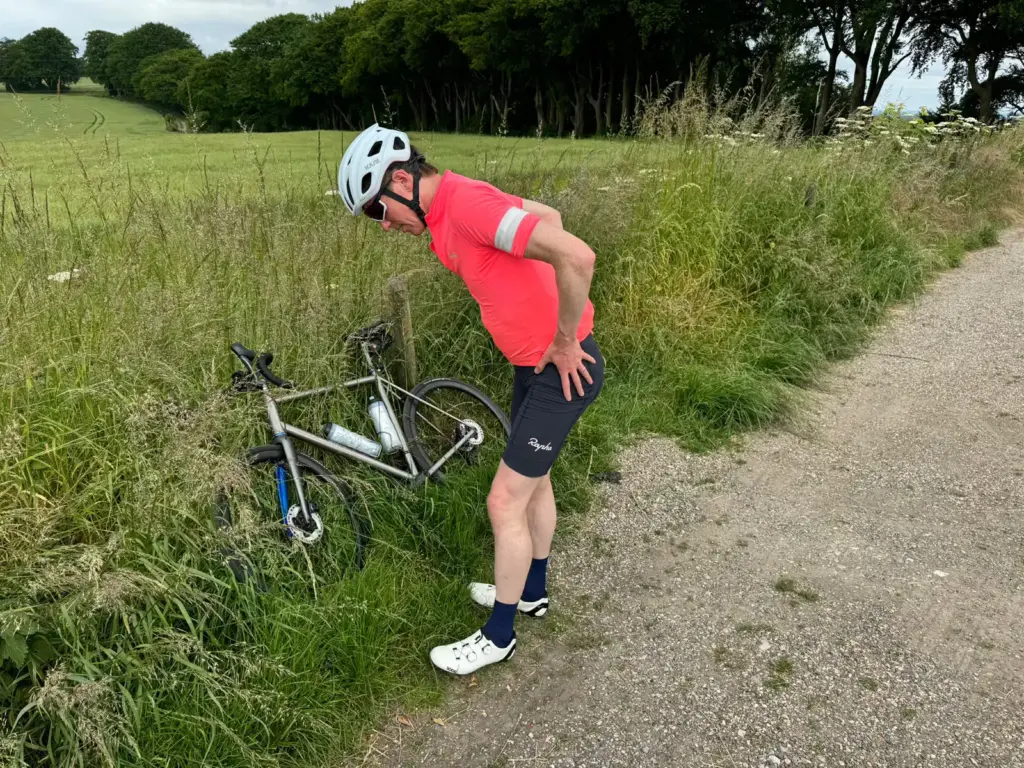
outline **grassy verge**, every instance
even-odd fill
[[[10,147],[5,160],[0,310],[0,757],[32,765],[261,766],[321,764],[352,748],[378,716],[398,702],[416,705],[439,695],[425,650],[479,620],[463,596],[465,580],[486,575],[491,547],[483,503],[491,467],[444,487],[410,492],[329,461],[354,479],[375,529],[367,570],[350,573],[327,546],[310,552],[276,543],[269,521],[244,516],[236,540],[270,577],[266,593],[235,584],[218,554],[224,543],[211,526],[211,499],[226,484],[244,500],[245,476],[236,460],[244,446],[267,442],[258,402],[223,394],[234,364],[227,346],[237,340],[278,353],[276,368],[303,383],[333,382],[354,369],[342,343],[348,331],[378,316],[387,275],[414,270],[414,316],[425,375],[454,375],[478,384],[508,405],[510,372],[488,341],[471,298],[426,252],[426,243],[387,236],[338,212],[313,159],[307,171],[272,172],[251,145],[239,144],[237,177],[204,181],[205,145],[166,161],[192,180],[159,179],[160,157],[140,178],[118,153],[103,149],[87,157],[71,142],[66,164],[49,166],[51,185],[42,196]],[[609,467],[616,446],[642,432],[671,433],[696,450],[715,447],[735,434],[782,418],[825,361],[853,353],[887,306],[920,290],[937,271],[957,265],[968,247],[990,243],[1022,198],[1021,135],[1007,134],[903,154],[875,145],[804,146],[698,141],[593,144],[566,160],[546,142],[505,163],[505,144],[474,139],[459,168],[561,207],[567,226],[591,242],[600,256],[594,291],[599,337],[609,365],[607,390],[574,435],[555,472],[560,501],[571,518],[588,504],[587,472]],[[298,419],[355,418],[366,405],[355,396],[295,409]],[[80,276],[61,284],[46,276],[75,267]]]

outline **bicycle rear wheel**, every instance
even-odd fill
[[[410,449],[421,471],[425,471],[444,456],[466,433],[471,435],[469,442],[446,462],[433,476],[434,481],[442,479],[442,469],[449,467],[457,460],[472,465],[496,467],[505,448],[511,431],[508,417],[488,396],[476,388],[457,379],[440,378],[426,381],[415,387],[405,402],[403,413],[403,426],[410,443]]]
[[[251,468],[251,489],[252,499],[263,516],[280,521],[287,536],[312,544],[322,544],[328,541],[332,557],[341,562],[351,562],[358,570],[364,567],[368,535],[356,511],[354,494],[345,482],[332,474],[321,464],[307,455],[297,453],[296,458],[308,507],[313,514],[312,520],[302,518],[295,479],[289,469],[283,447],[276,444],[249,449],[247,460]],[[217,522],[220,527],[231,526],[230,509],[218,511]],[[232,566],[237,578],[239,572]]]

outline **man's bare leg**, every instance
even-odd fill
[[[536,560],[546,559],[550,556],[551,545],[557,521],[556,505],[549,474],[543,477],[531,496],[527,508],[527,514],[532,544],[532,558]]]
[[[457,674],[468,674],[484,666],[509,659],[516,652],[514,620],[532,562],[533,546],[527,512],[528,506],[543,478],[530,478],[512,470],[502,459],[486,502],[495,538],[495,574],[496,596],[490,617],[481,630],[456,643],[434,647],[430,653],[431,662],[439,668]]]
[[[544,476],[532,495],[527,508],[527,513],[532,543],[532,559],[521,598],[528,606],[525,610],[536,616],[547,615],[547,570],[552,541],[557,521],[556,505],[550,480],[550,474]]]
[[[514,471],[501,461],[486,502],[495,538],[495,582],[497,603],[517,605],[520,599],[534,553],[534,549],[527,509],[539,486],[547,478],[529,478]]]

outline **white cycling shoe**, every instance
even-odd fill
[[[495,645],[479,630],[471,636],[454,644],[434,647],[430,652],[431,662],[440,669],[459,676],[471,674],[486,666],[511,659],[516,649],[516,639],[514,635],[507,647],[502,648]]]
[[[469,585],[470,594],[473,601],[486,608],[493,608],[496,600],[496,587],[491,584],[474,582]],[[520,600],[517,608],[519,613],[538,618],[545,616],[549,607],[549,600],[546,595],[539,600],[532,602]]]

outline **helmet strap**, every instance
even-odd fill
[[[421,173],[419,169],[414,169],[411,173],[413,177],[413,195],[411,199],[404,198],[386,189],[381,192],[381,196],[386,196],[397,201],[402,203],[416,214],[425,226],[426,225],[425,214],[420,204],[420,187]]]

